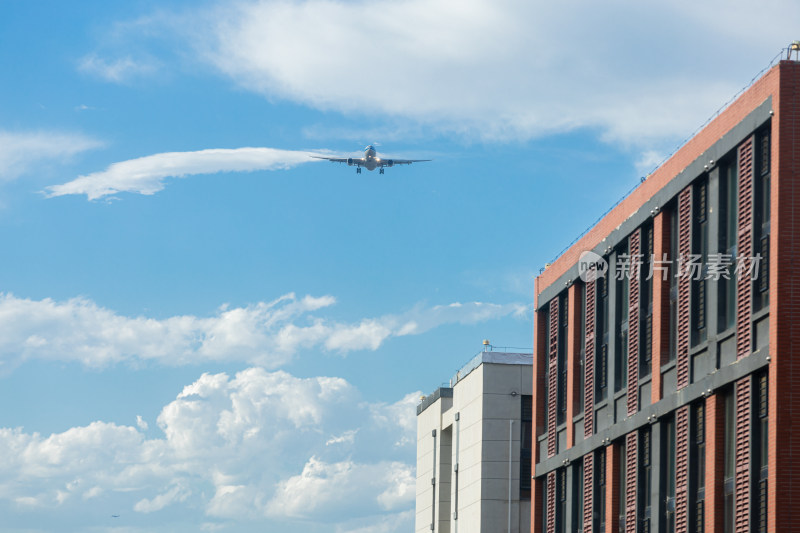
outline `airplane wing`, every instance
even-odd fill
[[[425,162],[433,160],[418,160],[396,159],[383,158],[379,160],[380,167],[386,167],[396,165],[409,165],[413,163],[420,162]]]
[[[348,164],[352,164],[354,166],[360,166],[365,165],[365,158],[339,158],[335,157],[315,156],[309,156],[317,159],[329,160],[328,161]]]

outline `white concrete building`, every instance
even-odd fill
[[[532,371],[532,354],[485,351],[480,353],[459,371],[450,383],[424,398],[417,408],[417,427],[416,532],[455,533],[502,532],[517,533],[530,531],[530,463],[532,443],[531,419]]]

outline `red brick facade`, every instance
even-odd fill
[[[662,273],[654,269],[653,284],[653,327],[651,373],[652,378],[650,403],[656,403],[662,399],[662,388],[660,367],[668,361],[669,341],[669,323],[668,319],[670,311],[669,279],[664,279]],[[654,257],[659,258],[669,258],[670,226],[670,213],[661,212],[654,217]]]
[[[634,527],[629,509],[637,499],[629,495],[626,502],[620,502],[621,469],[642,468],[630,460],[622,464],[622,445],[648,424],[659,424],[663,443],[667,427],[677,438],[676,475],[676,501],[666,504],[663,496],[653,505],[660,524],[649,530],[693,531],[700,526],[707,533],[722,533],[726,515],[734,518],[733,531],[756,531],[755,456],[750,443],[755,437],[756,375],[768,374],[767,463],[767,531],[800,531],[800,421],[800,368],[800,357],[793,354],[800,346],[800,63],[782,60],[677,152],[536,279],[534,359],[534,423],[537,438],[546,431],[548,386],[544,379],[547,326],[544,313],[552,301],[553,287],[561,286],[583,251],[598,249],[602,242],[664,189],[675,191],[673,180],[715,146],[731,131],[744,132],[734,148],[742,175],[738,194],[752,201],[740,187],[753,187],[758,160],[757,134],[766,129],[769,136],[769,301],[764,311],[753,311],[751,282],[738,280],[735,332],[722,330],[707,331],[709,352],[694,336],[699,335],[694,318],[697,294],[706,294],[684,280],[671,296],[671,278],[663,279],[657,264],[651,284],[652,311],[651,360],[649,371],[626,367],[626,387],[636,387],[635,400],[614,391],[614,372],[608,372],[608,393],[596,399],[597,412],[583,413],[594,420],[581,422],[581,347],[588,333],[580,328],[588,284],[569,278],[565,301],[568,305],[566,341],[567,384],[565,438],[555,453],[540,454],[540,439],[534,438],[534,473],[539,472],[532,486],[532,532],[555,528],[556,519],[544,520],[544,496],[548,475],[592,454],[601,447],[605,447],[605,533],[620,532],[620,505],[626,505],[628,530]],[[676,260],[668,255],[680,235],[684,253],[695,230],[694,206],[695,184],[723,171],[712,162],[672,196],[673,209],[652,213],[652,250],[656,259]],[[726,423],[735,427],[736,480],[735,507],[726,506],[724,492]],[[748,204],[738,220],[741,254],[753,246],[754,208]],[[702,449],[705,462],[704,497],[700,496],[690,466],[698,461],[696,449]],[[704,383],[716,383],[719,388],[700,389],[694,373],[714,364]],[[629,298],[631,322],[625,328],[639,328],[639,299]],[[766,116],[763,104],[771,98],[771,113],[753,126],[746,119],[758,110]],[[581,496],[590,505],[597,496],[586,485],[586,477],[572,481],[583,485]],[[713,374],[727,364],[741,372],[727,381]],[[594,354],[585,354],[593,377],[601,373]],[[593,385],[586,384],[586,410],[595,405]],[[735,423],[726,418],[726,401],[734,401]],[[634,362],[640,351],[625,345],[625,357]],[[630,338],[644,344],[643,330],[636,329]],[[679,234],[673,234],[673,224],[680,209]],[[607,335],[620,344],[619,331],[611,330]],[[628,423],[627,429],[615,432],[613,424]],[[630,230],[637,231],[636,246],[645,235],[638,227]],[[674,516],[664,517],[672,504],[676,504]],[[580,515],[582,527],[589,525],[586,513]],[[593,292],[590,307],[601,306]],[[584,435],[576,434],[575,426],[587,428]],[[609,349],[608,358],[619,357],[619,344],[615,355]],[[679,208],[679,195],[689,204]],[[639,394],[639,380],[648,392]],[[734,342],[733,356],[729,347],[728,339]],[[762,339],[768,330],[768,346]],[[540,300],[545,290],[549,301]],[[700,430],[705,440],[696,440]],[[631,285],[638,295],[639,284]]]
[[[580,382],[579,375],[580,369],[581,330],[578,326],[581,314],[581,300],[582,286],[575,284],[569,288],[568,305],[568,316],[567,361],[568,370],[566,420],[572,420],[576,414],[580,412],[583,407],[579,405],[580,395]],[[574,424],[567,424],[566,432],[567,446],[572,447],[575,441]]]
[[[769,476],[774,480],[769,487],[769,531],[800,531],[800,417],[800,358],[794,354],[800,347],[800,227],[800,64],[783,62],[779,77],[774,68],[770,77],[774,108],[779,110],[773,120],[773,132],[772,155],[774,180],[771,191],[773,245],[770,251],[770,291],[774,297],[770,303],[772,320],[770,324],[770,353],[772,360],[769,367],[769,398],[771,409],[769,415]]]

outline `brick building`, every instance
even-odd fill
[[[800,531],[800,408],[800,330],[800,63],[786,60],[773,67],[537,278],[533,381],[534,450],[531,519],[533,532],[691,532]],[[605,276],[582,275],[590,263],[609,266]]]

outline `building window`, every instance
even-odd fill
[[[652,463],[651,432],[649,427],[644,427],[641,432],[640,445],[640,461],[638,505],[639,511],[639,520],[638,533],[649,533],[651,530],[650,524],[651,518],[652,494],[651,484],[652,476]]]
[[[666,531],[675,531],[675,504],[676,488],[675,484],[676,476],[676,442],[675,421],[673,416],[661,426],[666,438],[661,448],[662,453],[661,488],[662,492],[665,496],[665,506],[663,519],[662,523]]]
[[[545,358],[546,365],[549,361],[550,347],[550,318],[549,305],[545,305],[542,311],[540,311],[543,315],[543,330],[540,334],[544,336],[544,351],[543,355]]]
[[[769,305],[769,267],[770,221],[770,143],[769,130],[764,130],[756,136],[756,167],[754,175],[754,219],[753,223],[754,237],[753,246],[754,252],[761,255],[757,278],[754,282],[753,310],[758,311]]]
[[[597,334],[596,339],[596,362],[595,367],[596,397],[596,401],[599,402],[605,399],[607,394],[608,376],[608,351],[609,329],[609,302],[608,279],[605,277],[599,277],[596,282],[596,322],[595,320]]]
[[[754,427],[755,431],[754,440],[755,478],[753,515],[754,531],[761,533],[766,533],[767,529],[768,477],[768,377],[767,372],[763,372],[756,377],[757,394],[755,396],[755,422]]]
[[[614,387],[614,391],[618,392],[627,386],[628,339],[629,325],[629,272],[625,272],[624,275],[617,276],[615,311],[616,315],[615,327],[616,331],[615,366]],[[625,261],[629,260],[627,241],[617,251],[617,261],[621,260]]]
[[[562,533],[566,533],[566,522],[568,498],[567,495],[566,468],[562,468],[557,471],[557,490],[556,523],[556,531]]]
[[[567,349],[568,301],[567,293],[559,296],[559,311],[560,317],[559,324],[557,354],[558,377],[557,386],[557,426],[562,424],[566,421],[567,389],[567,379],[568,373],[566,357]]]
[[[690,432],[690,493],[692,499],[690,509],[690,520],[695,526],[693,530],[697,533],[703,533],[704,529],[705,487],[705,411],[703,402],[691,408]]]
[[[718,246],[720,251],[730,263],[727,278],[721,276],[718,282],[718,331],[722,332],[735,326],[736,307],[736,283],[733,275],[736,258],[737,235],[738,229],[738,181],[737,164],[735,159],[722,163],[720,171],[720,201]]]
[[[582,458],[572,465],[572,472],[573,478],[571,498],[572,504],[572,518],[573,530],[582,531],[583,525],[584,507],[585,503],[583,497],[583,490],[584,468]]]
[[[640,343],[639,358],[640,366],[639,373],[641,379],[651,373],[652,355],[653,309],[653,281],[650,273],[653,266],[652,262],[654,253],[654,230],[652,221],[642,228],[643,242],[642,250],[643,254],[640,279],[640,310],[639,314],[640,326]],[[660,275],[658,272],[652,275]]]
[[[724,533],[733,533],[734,529],[735,515],[735,498],[734,496],[735,476],[735,396],[731,389],[724,396],[725,409],[724,432],[724,467],[723,488],[724,510]]]
[[[520,457],[520,500],[530,500],[531,496],[532,456],[533,441],[532,426],[532,395],[521,395],[521,434]]]
[[[602,448],[595,454],[595,489],[593,510],[594,530],[603,533],[605,532],[606,504],[606,449]]]
[[[693,186],[694,199],[693,204],[692,231],[692,251],[700,265],[698,274],[692,273],[693,278],[691,287],[692,303],[692,341],[694,346],[707,340],[707,299],[706,266],[708,262],[708,216],[709,212],[708,205],[708,181],[705,177]]]

